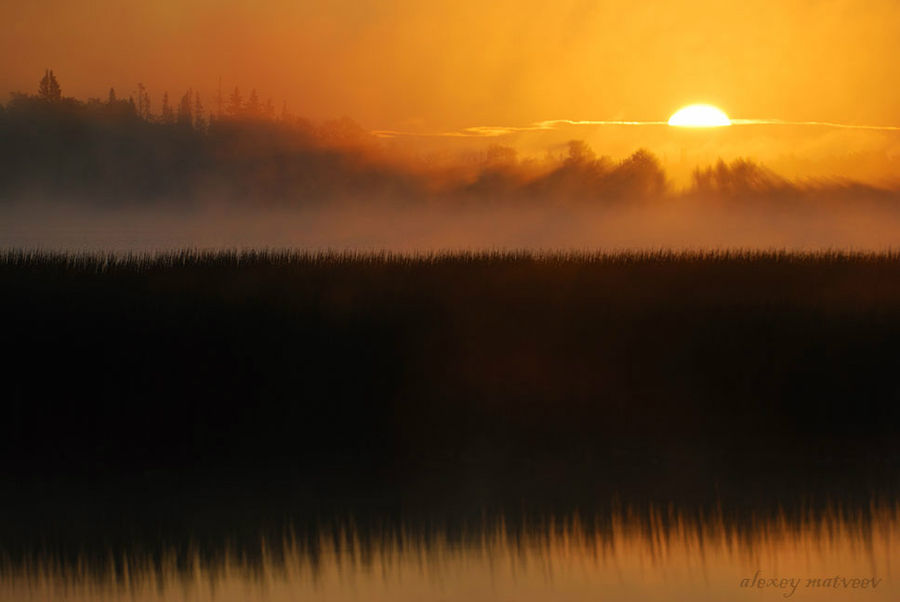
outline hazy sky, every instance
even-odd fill
[[[0,3],[0,55],[7,57],[0,73],[0,95],[15,90],[34,90],[45,67],[55,68],[65,93],[79,97],[104,96],[111,85],[127,96],[140,80],[150,88],[156,111],[163,91],[179,96],[188,86],[200,90],[210,105],[220,76],[224,87],[256,88],[263,99],[286,100],[293,112],[319,118],[347,115],[369,128],[437,131],[482,125],[519,125],[547,119],[665,120],[677,107],[697,101],[719,105],[733,118],[768,118],[900,125],[900,4],[893,0],[641,1],[423,0],[161,0],[134,2],[119,0],[32,0]],[[820,150],[825,142],[838,155],[874,153],[888,172],[900,153],[899,134],[847,139],[817,130],[799,143]],[[747,154],[764,147],[775,164],[796,151],[796,141],[776,151],[772,141],[750,140],[747,134]],[[622,145],[641,146],[640,133],[631,132]],[[680,141],[662,149],[664,154],[684,154]],[[566,136],[604,139],[603,133]]]

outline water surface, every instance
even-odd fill
[[[613,500],[594,509],[496,511],[487,509],[460,514],[414,510],[419,504],[354,511],[336,507],[287,511],[255,502],[245,503],[232,517],[209,519],[181,517],[175,529],[152,512],[140,518],[111,515],[109,522],[87,512],[87,524],[29,529],[5,540],[0,587],[2,600],[219,601],[355,600],[388,601],[436,600],[470,602],[478,600],[557,601],[770,600],[895,600],[900,591],[895,579],[900,561],[900,504],[884,499],[871,499],[868,504],[775,504],[762,510],[718,504],[709,507],[669,504],[632,505]],[[248,522],[236,524],[240,512]]]

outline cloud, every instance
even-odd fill
[[[579,126],[669,126],[667,121],[590,120],[555,119],[535,122],[524,126],[481,125],[468,127],[453,131],[425,132],[394,130],[372,130],[371,135],[386,138],[409,137],[500,137],[525,132],[557,130],[564,127]],[[829,128],[882,131],[900,131],[900,126],[855,124],[823,121],[792,121],[776,119],[730,119],[732,126],[758,125],[783,126],[811,126]]]

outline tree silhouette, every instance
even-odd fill
[[[141,83],[137,83],[137,113],[142,119],[149,120],[151,116],[150,105],[150,97],[146,87]]]
[[[110,88],[108,98],[108,104],[113,105],[117,100],[116,94],[114,88]]]
[[[584,140],[571,140],[567,143],[568,149],[568,156],[565,163],[569,165],[576,164],[582,164],[594,161],[596,157],[594,152]]]
[[[171,123],[174,121],[174,117],[172,109],[169,103],[168,97],[168,93],[164,92],[162,101],[161,114],[161,121],[164,123]]]
[[[261,106],[255,89],[252,89],[248,100],[245,107],[245,112],[252,117],[259,117],[261,113]]]
[[[203,103],[202,105],[199,92],[195,92],[194,99],[194,123],[195,127],[199,130],[203,130],[206,124],[203,115]]]
[[[243,100],[238,87],[235,87],[233,92],[229,95],[228,102],[226,109],[227,114],[231,116],[239,116],[243,110]]]
[[[192,104],[193,92],[189,89],[181,99],[178,106],[177,115],[177,123],[182,126],[186,127],[190,127],[193,125]]]
[[[61,89],[57,80],[52,70],[47,69],[42,79],[41,79],[38,91],[38,95],[42,100],[53,102],[61,100]]]

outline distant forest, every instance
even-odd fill
[[[419,202],[432,199],[480,203],[517,202],[597,204],[659,200],[670,196],[791,202],[854,199],[897,200],[897,193],[851,183],[798,184],[787,180],[748,160],[696,169],[691,188],[675,194],[656,156],[643,149],[620,161],[597,156],[584,141],[571,140],[564,154],[539,160],[518,157],[515,149],[494,144],[467,160],[441,161],[397,151],[348,118],[316,123],[275,108],[271,100],[261,101],[254,89],[245,98],[238,87],[205,105],[199,94],[189,89],[179,98],[161,97],[157,111],[146,86],[138,83],[136,93],[123,99],[111,88],[106,99],[93,98],[83,101],[66,96],[54,73],[47,69],[34,94],[16,93],[0,109],[0,201],[71,200],[97,203],[223,201],[272,205],[304,204],[349,199],[368,201]]]
[[[83,101],[64,96],[54,72],[47,70],[36,94],[14,93],[6,106],[0,106],[0,193],[4,197],[48,197],[118,202],[128,199],[146,200],[190,197],[200,193],[225,195],[232,198],[255,197],[273,200],[371,191],[373,187],[397,185],[396,179],[379,178],[386,171],[368,169],[364,151],[370,143],[367,132],[347,118],[316,125],[283,111],[277,116],[270,102],[261,103],[254,90],[245,100],[237,87],[229,94],[221,109],[207,110],[198,94],[190,90],[174,102],[164,93],[157,112],[153,112],[149,90],[139,83],[136,96],[120,98],[112,88],[105,100],[94,98]]]

